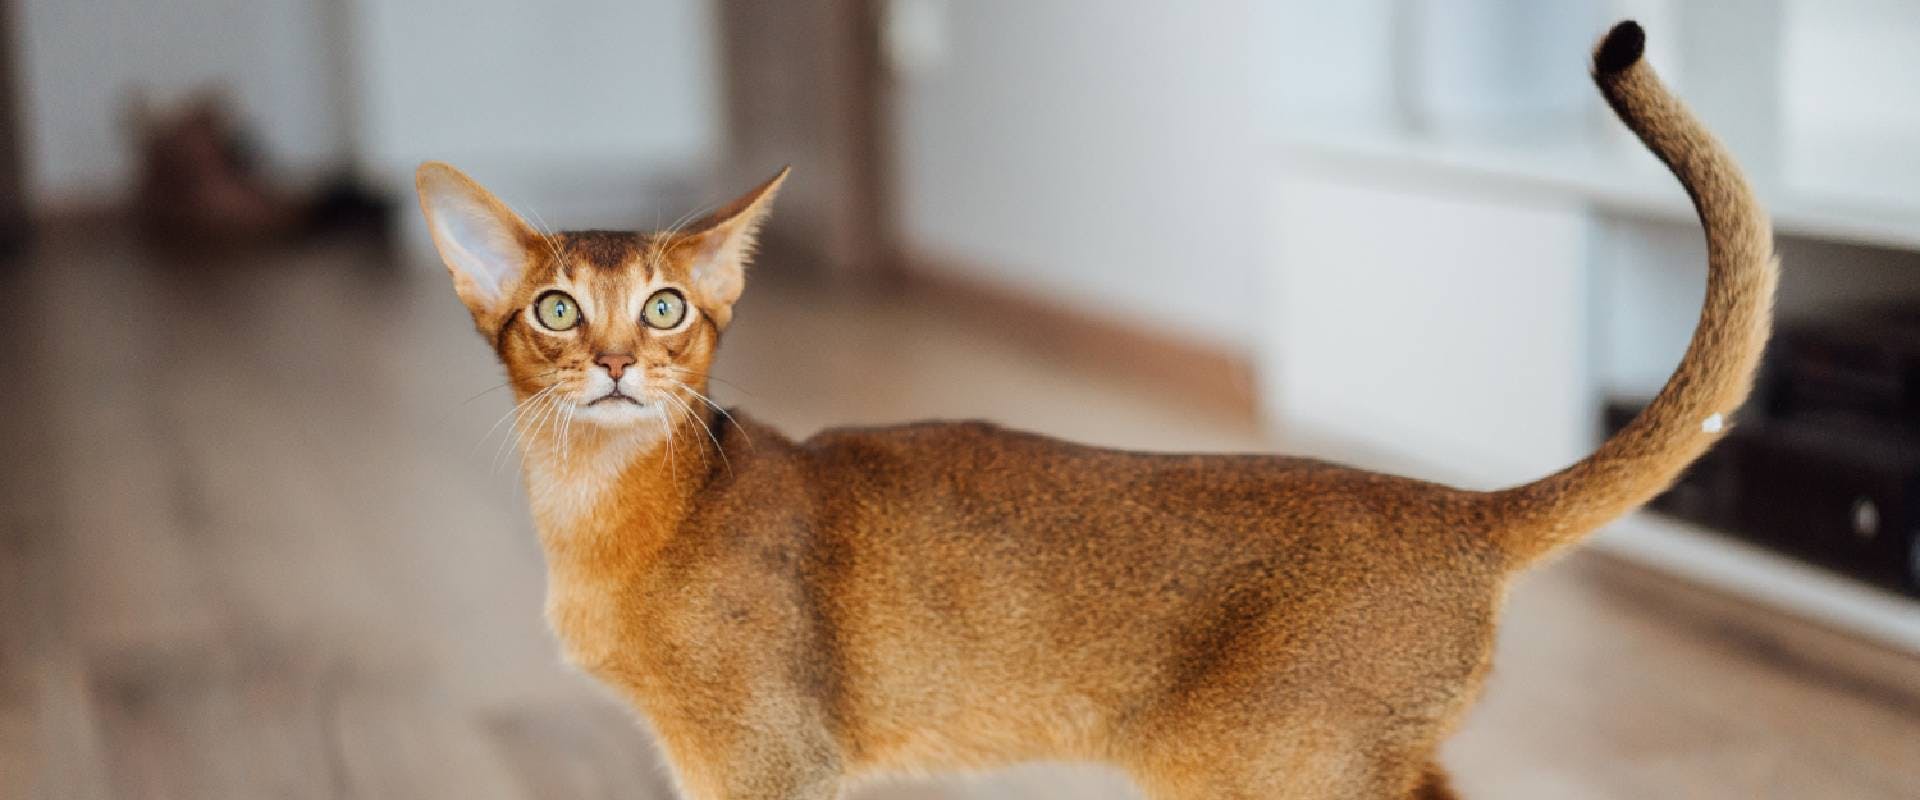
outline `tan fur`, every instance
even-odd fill
[[[1644,417],[1586,461],[1531,485],[1485,494],[1288,457],[1136,454],[1095,449],[975,422],[827,432],[798,443],[746,418],[717,414],[698,394],[740,288],[747,251],[781,177],[684,231],[624,238],[590,232],[539,236],[471,181],[441,164],[421,168],[422,201],[459,288],[530,410],[521,420],[528,486],[550,571],[549,618],[572,662],[623,694],[651,721],[689,797],[830,799],[863,776],[985,768],[1033,759],[1091,759],[1119,764],[1154,798],[1451,798],[1433,752],[1473,699],[1486,673],[1500,603],[1512,572],[1649,497],[1712,441],[1700,421],[1739,404],[1765,334],[1772,277],[1766,220],[1725,155],[1639,62],[1638,28],[1622,25],[1602,48],[1595,76],[1611,101],[1697,198],[1711,245],[1710,288],[1698,335],[1675,377]],[[635,354],[649,382],[634,424],[566,424],[599,353]],[[683,331],[660,334],[617,310],[661,285],[684,289],[700,320]],[[524,310],[557,281],[596,304],[572,335],[543,332]],[[516,239],[502,292],[484,291],[495,265],[458,248]]]
[[[1643,414],[1588,458],[1544,479],[1500,493],[1495,499],[1511,522],[1497,533],[1512,556],[1523,563],[1574,541],[1662,492],[1726,430],[1722,425],[1706,425],[1709,418],[1728,421],[1747,396],[1771,326],[1773,298],[1778,276],[1769,221],[1730,155],[1638,58],[1642,35],[1637,26],[1611,34],[1597,57],[1634,55],[1633,64],[1615,72],[1596,71],[1596,79],[1618,116],[1673,170],[1693,199],[1708,237],[1708,288],[1696,332],[1676,371]]]

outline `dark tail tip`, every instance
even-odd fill
[[[1611,29],[1596,50],[1594,58],[1594,68],[1596,76],[1609,77],[1617,74],[1636,64],[1642,57],[1645,45],[1645,32],[1637,22],[1628,20],[1619,23]]]

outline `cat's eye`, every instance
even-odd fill
[[[577,302],[565,292],[554,290],[542,294],[536,301],[534,309],[537,321],[544,327],[556,332],[569,330],[579,324],[581,317]]]
[[[648,298],[642,312],[643,319],[648,326],[663,330],[671,329],[679,325],[686,315],[686,306],[684,298],[679,292],[671,289],[663,289],[656,292]]]

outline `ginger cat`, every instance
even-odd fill
[[[1719,437],[1722,419],[1744,400],[1767,333],[1776,274],[1769,223],[1731,159],[1642,62],[1643,32],[1630,21],[1613,29],[1595,53],[1595,81],[1620,118],[1669,166],[1693,198],[1709,242],[1709,288],[1697,332],[1677,371],[1644,414],[1585,460],[1525,486],[1481,493],[1289,457],[1142,454],[1095,449],[975,422],[829,431],[798,443],[741,415],[715,414],[702,393],[755,237],[786,171],[684,231],[537,233],[470,178],[441,163],[422,165],[417,185],[435,242],[479,330],[496,349],[524,409],[525,477],[550,573],[548,615],[570,661],[623,694],[653,725],[685,795],[698,800],[828,800],[863,777],[984,768],[1035,759],[1107,761],[1128,772],[1151,798],[1452,798],[1434,751],[1478,694],[1509,578],[1653,496]]]

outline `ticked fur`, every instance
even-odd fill
[[[972,422],[829,431],[802,442],[705,402],[706,374],[741,290],[751,242],[785,173],[703,220],[662,234],[537,233],[471,180],[442,164],[421,167],[421,202],[458,292],[505,365],[518,398],[527,485],[550,571],[548,614],[570,660],[621,693],[652,722],[686,794],[700,800],[826,800],[860,777],[989,767],[1035,759],[1099,760],[1122,767],[1154,798],[1450,798],[1433,753],[1476,695],[1487,670],[1499,606],[1512,574],[1652,496],[1711,443],[1746,392],[1767,329],[1774,272],[1768,223],[1731,160],[1642,63],[1639,27],[1623,23],[1597,51],[1594,75],[1608,101],[1692,193],[1709,239],[1709,289],[1698,332],[1678,371],[1644,416],[1581,463],[1529,485],[1486,494],[1289,457],[1136,454],[1092,448]],[[672,325],[643,322],[642,310],[663,290],[685,296],[688,316]],[[558,331],[534,311],[540,297],[564,291],[582,321]]]

